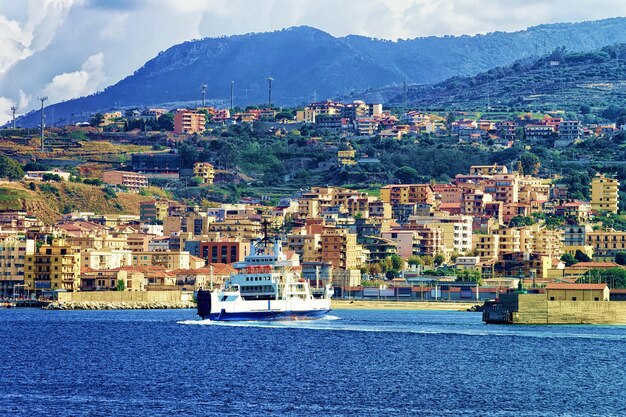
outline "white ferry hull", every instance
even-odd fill
[[[331,311],[330,299],[325,298],[304,300],[297,299],[287,300],[246,300],[239,297],[230,301],[220,301],[217,292],[212,292],[200,290],[197,295],[198,307],[198,313],[202,318],[217,321],[257,321],[280,320],[296,320],[317,319],[322,317]]]

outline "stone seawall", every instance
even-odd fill
[[[193,301],[193,292],[171,291],[94,291],[92,292],[74,292],[58,293],[57,300],[49,304],[45,309],[56,310],[101,310],[124,309],[162,309],[195,308],[196,304]]]
[[[189,301],[167,302],[144,302],[140,301],[118,302],[79,301],[70,301],[68,302],[53,302],[43,308],[50,310],[110,310],[133,309],[188,309],[195,308],[196,304]]]

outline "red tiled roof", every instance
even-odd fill
[[[613,262],[580,262],[570,266],[573,268],[617,268],[622,267],[618,264]]]

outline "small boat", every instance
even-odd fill
[[[245,257],[244,261],[232,264],[237,272],[231,275],[218,290],[213,291],[200,289],[197,293],[198,316],[215,321],[298,320],[321,318],[331,310],[331,300],[333,289],[329,282],[318,288],[312,288],[309,281],[301,277],[298,271],[300,265],[297,256],[293,259],[288,259],[282,248],[280,240],[276,239],[272,243],[265,231],[265,237],[258,242],[251,242],[250,255]]]

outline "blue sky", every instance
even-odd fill
[[[389,39],[485,33],[495,31],[513,31],[544,23],[585,21],[626,15],[626,2],[615,0],[583,1],[579,0],[336,0],[85,0],[0,0],[0,124],[10,119],[10,106],[17,105],[19,114],[34,109],[39,95],[48,95],[51,103],[96,92],[130,74],[159,52],[186,40],[215,36],[268,31],[299,25],[313,26],[337,36],[353,34]]]

